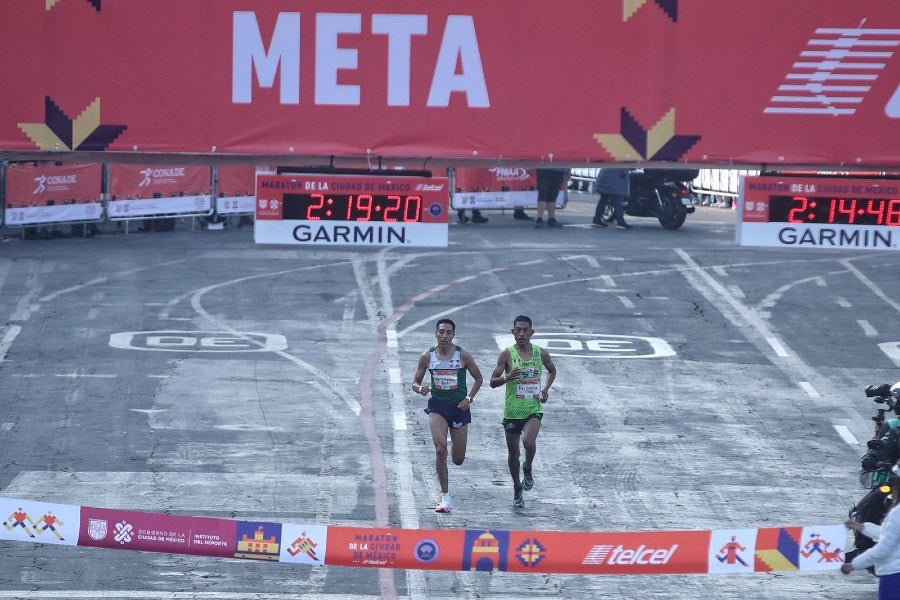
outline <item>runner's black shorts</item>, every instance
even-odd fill
[[[532,419],[537,419],[542,422],[543,413],[535,413],[523,419],[508,419],[504,418],[502,421],[503,428],[508,433],[513,433],[517,435],[521,435],[524,427],[527,422]]]
[[[471,422],[471,410],[463,410],[458,408],[458,402],[453,402],[435,399],[434,397],[429,397],[428,406],[423,411],[427,413],[435,413],[444,417],[448,425],[452,429],[457,429],[463,427]]]

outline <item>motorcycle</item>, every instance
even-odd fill
[[[867,442],[867,451],[861,459],[860,483],[870,491],[849,510],[849,518],[860,523],[870,522],[880,524],[886,513],[892,499],[889,482],[892,472],[892,468],[900,457],[900,418],[886,418],[888,412],[900,417],[900,382],[892,386],[888,384],[866,387],[865,392],[866,396],[872,398],[876,404],[883,404],[886,408],[877,408],[873,417],[875,437]],[[874,541],[860,532],[853,531],[854,549],[845,553],[845,562],[851,562],[855,556],[875,545]]]
[[[674,230],[684,225],[687,214],[695,212],[693,192],[687,182],[697,178],[699,170],[679,169],[637,169],[630,172],[630,191],[623,209],[626,215],[657,218],[664,229]],[[613,206],[609,204],[604,209],[603,218],[610,223],[613,219]]]

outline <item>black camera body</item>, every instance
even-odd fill
[[[889,428],[886,434],[880,438],[869,440],[867,443],[868,450],[861,460],[861,465],[863,469],[867,471],[888,470],[900,459],[900,428]]]
[[[891,427],[885,413],[892,412],[900,415],[900,385],[896,392],[891,384],[868,385],[865,389],[866,396],[874,399],[877,404],[884,404],[887,408],[879,408],[877,416],[872,418],[878,429],[875,439],[871,439],[867,443],[868,450],[861,459],[862,470],[869,472],[881,471],[886,473],[900,458],[900,427]]]

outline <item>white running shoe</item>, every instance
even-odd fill
[[[443,494],[440,504],[433,510],[437,513],[450,513],[452,508],[451,499],[450,494]]]

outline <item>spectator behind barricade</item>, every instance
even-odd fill
[[[513,215],[514,219],[521,220],[530,220],[533,218],[526,213],[525,212],[524,207],[514,207],[514,211]],[[501,186],[501,192],[511,192],[512,190],[511,186]],[[525,189],[523,185],[523,190]]]
[[[613,168],[602,168],[598,174],[595,187],[600,194],[591,226],[598,227],[606,227],[608,222],[604,220],[604,214],[607,206],[611,203],[613,208],[613,218],[618,229],[628,230],[633,227],[624,220],[624,203],[630,192],[630,173],[629,169]]]
[[[538,197],[537,198],[537,215],[534,228],[544,228],[543,215],[546,209],[548,218],[546,227],[553,228],[558,228],[563,226],[555,219],[556,201],[559,191],[568,175],[568,168],[538,168],[536,172]]]
[[[489,219],[483,216],[479,209],[472,209],[472,215],[471,220],[466,214],[466,209],[458,209],[457,212],[458,221],[461,225],[469,222],[478,223],[486,223]],[[463,188],[457,187],[457,192],[459,193],[463,192]],[[478,192],[478,190],[474,188],[473,192]],[[488,191],[486,188],[484,191]]]

